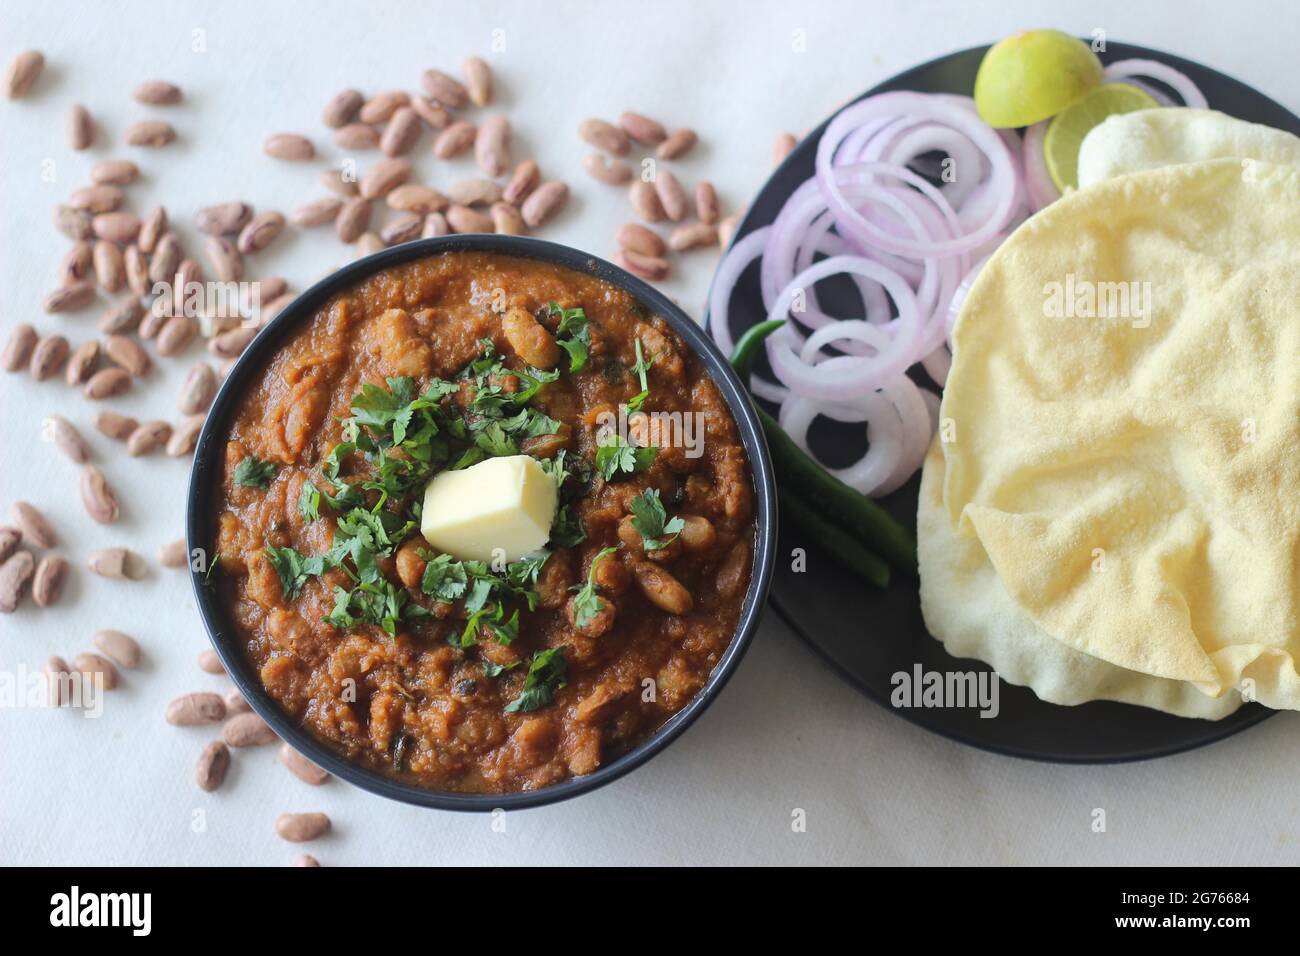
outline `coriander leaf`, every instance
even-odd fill
[[[213,558],[204,574],[203,581],[203,585],[208,588],[214,587],[215,583],[215,575],[220,565],[220,560],[221,556],[219,551]]]
[[[502,608],[498,606],[497,612],[487,618],[487,623],[498,643],[504,645],[509,645],[518,636],[519,618],[519,610],[515,610],[509,619],[504,619],[504,613]]]
[[[492,677],[496,677],[515,668],[521,664],[521,661],[513,661],[507,664],[497,664],[485,658],[481,661],[485,676]]]
[[[460,376],[465,378],[476,377],[486,374],[494,365],[499,364],[499,354],[490,338],[485,337],[479,340],[481,356],[460,372]]]
[[[409,596],[406,591],[389,581],[383,580],[381,598],[382,604],[378,613],[380,626],[389,635],[395,637],[398,621],[409,620],[428,616],[429,612],[423,607],[410,601]]]
[[[631,475],[646,469],[652,464],[658,451],[653,446],[642,447],[629,444],[622,436],[615,433],[602,441],[596,451],[596,468],[606,481],[612,481],[620,474]]]
[[[560,548],[572,547],[582,542],[586,537],[585,530],[579,518],[572,514],[570,505],[566,504],[558,509],[550,531],[549,543]]]
[[[467,468],[484,460],[489,456],[478,446],[467,449],[457,461],[450,465],[448,470],[460,470]]]
[[[529,612],[535,611],[541,597],[534,588],[541,570],[552,554],[545,548],[525,555],[519,560],[508,565],[505,574],[505,586],[516,596],[526,601]]]
[[[298,503],[299,512],[305,521],[310,522],[317,521],[321,516],[320,511],[321,493],[311,480],[305,480],[302,485]]]
[[[542,468],[555,482],[557,488],[562,488],[568,476],[568,472],[566,463],[567,449],[561,448],[552,459],[540,459],[539,463]]]
[[[583,308],[563,309],[553,302],[548,305],[549,314],[560,318],[555,334],[557,344],[568,353],[570,360],[570,373],[580,372],[585,366],[590,352],[591,337],[587,318]]]
[[[337,627],[346,628],[359,623],[371,624],[379,627],[391,636],[396,636],[397,626],[400,621],[421,618],[429,615],[428,610],[410,601],[406,591],[385,579],[375,582],[362,584],[350,592],[340,587],[335,588],[335,605],[331,613],[325,616],[324,621]]]
[[[652,366],[655,358],[653,354],[647,358],[643,355],[642,344],[638,337],[635,341],[635,351],[637,360],[632,369],[634,373],[638,375],[641,391],[625,404],[629,414],[640,411],[649,394],[647,373]]]
[[[458,640],[453,636],[449,636],[448,641],[454,646],[458,646],[463,649],[476,645],[478,633],[482,619],[490,612],[486,609],[481,609],[470,615]]]
[[[531,366],[526,370],[515,370],[511,373],[519,379],[524,387],[514,394],[516,406],[525,403],[533,398],[543,385],[553,383],[560,378],[561,372],[558,368],[553,370],[541,370]]]
[[[356,624],[357,618],[350,612],[352,593],[346,589],[336,585],[334,589],[335,603],[333,610],[322,619],[327,623],[339,628],[349,628]]]
[[[570,362],[570,373],[577,373],[585,367],[589,353],[589,343],[583,339],[590,336],[584,334],[584,338],[560,339],[556,343],[569,354]]]
[[[476,613],[482,609],[498,583],[494,576],[487,572],[486,567],[482,562],[465,562],[465,566],[473,580],[469,590],[469,594],[465,601],[465,609],[472,614]],[[482,565],[482,571],[475,570],[474,565]]]
[[[563,646],[541,650],[535,653],[530,664],[520,696],[505,707],[505,713],[527,713],[548,705],[554,700],[555,693],[567,684],[567,663],[563,655]]]
[[[556,434],[561,428],[560,422],[531,407],[522,409],[519,413],[509,418],[503,419],[500,424],[502,429],[516,439],[528,438]]]
[[[453,561],[449,554],[441,554],[427,562],[421,583],[421,591],[445,601],[453,601],[463,596],[467,588],[468,576],[462,563]]]
[[[485,428],[475,433],[475,444],[491,457],[501,457],[519,455],[518,445],[506,432],[501,423],[493,421]]]
[[[598,595],[598,586],[595,581],[595,573],[600,562],[618,549],[612,547],[608,547],[600,550],[591,562],[587,581],[583,586],[575,585],[570,589],[578,592],[573,600],[574,614],[574,625],[580,629],[585,627],[604,609],[605,603]]]
[[[475,611],[468,620],[458,643],[461,648],[468,648],[478,643],[478,634],[483,627],[487,627],[493,634],[498,643],[508,646],[518,635],[519,613],[517,609],[510,618],[506,619],[503,604],[494,604]]]
[[[390,430],[393,422],[397,416],[411,401],[413,390],[413,383],[410,378],[387,378],[388,391],[371,383],[362,383],[361,392],[352,397],[351,407],[355,420],[359,425],[386,432]]]
[[[523,589],[536,582],[541,569],[550,557],[552,553],[544,548],[524,555],[518,560],[508,565],[506,571],[507,582],[516,589]]]
[[[234,473],[234,482],[239,485],[265,490],[277,472],[277,466],[272,462],[261,460],[253,456],[246,456],[237,466]]]
[[[344,441],[335,445],[325,459],[322,468],[325,475],[332,481],[337,482],[339,478],[339,472],[342,462],[357,449],[357,444],[353,441]]]
[[[459,390],[459,384],[441,379],[433,379],[420,395],[420,400],[432,404],[438,402],[444,397],[456,394]]]
[[[643,546],[646,551],[656,551],[668,546],[673,541],[684,526],[684,520],[678,516],[668,520],[658,489],[647,489],[642,494],[631,500],[630,507],[633,513],[632,526],[643,538]]]
[[[287,599],[296,599],[307,579],[324,573],[330,565],[325,555],[304,556],[291,547],[277,548],[268,544],[264,551],[281,580],[283,596]]]
[[[338,519],[336,537],[341,533],[346,537],[360,539],[366,550],[374,551],[385,556],[391,555],[396,546],[414,529],[413,522],[405,521],[399,516],[388,510],[372,511],[359,507],[354,508]]]

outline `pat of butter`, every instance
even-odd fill
[[[524,455],[491,458],[465,469],[441,472],[431,480],[425,492],[420,532],[432,546],[460,560],[478,560],[490,562],[502,556],[510,563],[546,544],[558,506],[558,490],[553,479],[534,458]]]

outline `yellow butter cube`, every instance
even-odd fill
[[[491,458],[462,470],[440,472],[430,481],[425,493],[421,524],[422,535],[433,547],[459,560],[514,561],[546,544],[559,502],[556,483],[535,458],[524,455]]]

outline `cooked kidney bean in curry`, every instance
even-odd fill
[[[430,788],[474,793],[538,789],[597,769],[648,736],[700,690],[732,640],[750,577],[754,534],[752,481],[735,421],[699,361],[664,321],[616,286],[555,265],[493,254],[448,253],[384,271],[328,302],[277,349],[240,401],[224,453],[223,479],[216,493],[218,572],[212,577],[267,691],[296,719],[351,760]],[[505,567],[453,561],[430,546],[418,530],[422,491],[431,474],[503,452],[534,455],[560,483],[561,508],[546,549]],[[672,413],[698,413],[698,447],[664,423]],[[624,440],[598,427],[625,404],[632,407]]]

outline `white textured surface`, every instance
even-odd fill
[[[102,581],[78,569],[60,608],[0,618],[0,673],[87,648],[93,630],[110,625],[137,635],[148,655],[98,721],[38,709],[0,710],[0,860],[6,863],[285,864],[300,851],[274,837],[272,821],[285,810],[326,810],[336,833],[308,848],[325,863],[1083,863],[1294,863],[1300,856],[1296,714],[1284,714],[1224,744],[1148,764],[1098,768],[1044,766],[988,755],[922,732],[857,695],[770,615],[726,693],[679,742],[630,777],[576,802],[508,815],[501,833],[487,816],[459,816],[397,806],[337,783],[309,789],[278,766],[273,749],[238,754],[224,790],[205,796],[191,783],[192,764],[211,733],[166,726],[162,709],[179,692],[223,685],[193,665],[205,641],[182,574],[162,572],[137,585]],[[197,207],[230,197],[285,211],[318,193],[313,172],[337,155],[317,119],[325,99],[339,87],[413,89],[424,67],[454,70],[467,53],[480,52],[495,66],[518,146],[576,189],[569,209],[543,236],[606,254],[626,210],[621,197],[581,178],[578,120],[631,108],[701,131],[703,145],[679,167],[686,182],[709,177],[732,209],[762,183],[774,134],[813,127],[833,106],[904,67],[1029,26],[1049,25],[1167,49],[1236,75],[1295,110],[1300,107],[1289,3],[1131,2],[867,3],[362,3],[6,2],[0,12],[0,60],[33,45],[51,61],[33,99],[0,103],[0,325],[26,320],[79,341],[91,335],[97,311],[47,318],[39,308],[67,242],[49,226],[49,207],[85,181],[90,163],[111,153],[139,159],[146,178],[129,191],[137,211],[164,201],[194,246],[190,222]],[[127,542],[148,555],[179,533],[187,467],[163,458],[134,460],[92,433],[98,459],[123,498],[124,520],[108,530],[88,523],[77,497],[75,468],[39,440],[39,419],[58,411],[89,430],[92,407],[59,381],[38,385],[16,375],[0,381],[0,509],[23,497],[46,509],[78,566],[95,547]],[[164,111],[182,134],[178,145],[154,152],[119,146],[125,125],[149,112],[128,96],[137,81],[156,75],[184,85],[187,103]],[[329,235],[295,231],[254,263],[258,275],[284,274],[300,286],[349,256]],[[135,415],[167,418],[188,360],[169,361],[119,407]],[[264,158],[260,139],[278,129],[304,131],[326,149],[310,171]],[[102,124],[98,146],[79,156],[65,147],[64,114],[71,102],[84,101]],[[699,254],[666,288],[697,314],[713,267],[713,254]],[[433,186],[473,173],[468,160],[437,170],[426,155],[420,166]],[[793,809],[807,811],[807,833],[791,832]],[[1094,808],[1106,810],[1107,833],[1091,832]],[[204,30],[206,53],[192,52],[193,30]],[[497,29],[504,31],[505,52],[489,51]],[[805,52],[792,51],[795,30],[804,30]],[[202,810],[207,831],[191,826]]]

